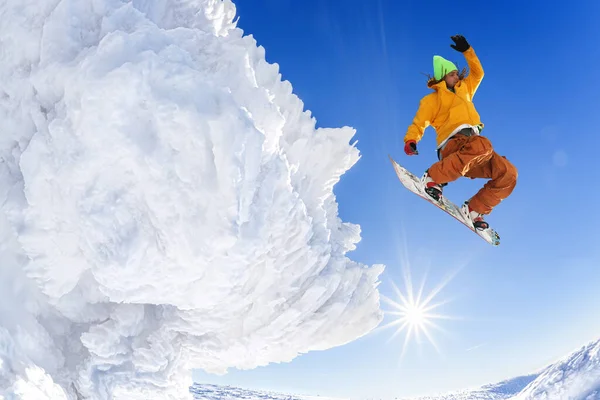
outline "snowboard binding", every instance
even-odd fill
[[[437,188],[434,186],[430,186],[432,187],[426,187],[425,190],[426,193],[435,200],[439,202],[441,200],[442,196],[442,191],[441,191]]]
[[[483,216],[470,209],[468,200],[461,206],[461,210],[464,216],[473,226],[476,230],[481,232],[484,231],[490,227],[488,222],[483,219]]]
[[[443,187],[447,185],[447,183],[439,184],[434,181],[431,178],[428,173],[427,169],[421,179],[423,186],[424,191],[432,198],[437,202],[441,202],[442,198],[442,193]]]

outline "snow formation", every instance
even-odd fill
[[[547,368],[530,384],[511,400],[518,400],[552,399],[563,400],[600,400],[600,340],[588,343],[588,344]]]
[[[189,399],[192,367],[223,374],[230,367],[247,368],[294,359],[299,353],[333,347],[352,341],[374,328],[381,320],[377,285],[383,266],[363,266],[345,257],[360,239],[360,227],[339,220],[333,186],[358,160],[360,152],[349,143],[355,132],[352,128],[320,129],[274,65],[266,63],[264,50],[235,26],[235,6],[228,0],[6,0],[0,3],[0,287],[0,399]]]
[[[462,390],[438,396],[413,397],[412,400],[600,400],[600,338],[585,345],[558,361],[533,374],[517,377],[494,384],[486,385],[480,388]]]

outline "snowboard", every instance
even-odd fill
[[[453,217],[490,244],[497,247],[500,243],[500,238],[497,232],[490,227],[484,230],[475,229],[472,223],[465,218],[459,207],[450,201],[444,195],[439,202],[429,196],[423,189],[421,179],[413,174],[405,168],[400,165],[389,155],[388,155],[396,173],[401,183],[409,190],[415,194],[433,204]]]

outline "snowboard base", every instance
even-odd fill
[[[479,230],[475,229],[472,223],[466,219],[458,206],[443,196],[439,202],[428,195],[422,188],[421,179],[396,162],[392,157],[388,155],[396,173],[401,183],[410,191],[449,214],[491,245],[496,246],[500,245],[500,239],[499,235],[494,229],[490,228],[483,230]]]

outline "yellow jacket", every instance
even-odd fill
[[[483,126],[479,115],[472,102],[473,97],[483,78],[484,74],[483,68],[472,47],[463,53],[466,59],[469,69],[469,75],[454,86],[455,94],[447,88],[444,80],[432,86],[434,92],[427,95],[422,98],[417,112],[405,135],[404,142],[411,140],[420,141],[426,128],[431,125],[436,131],[438,148],[459,126],[465,124]]]

